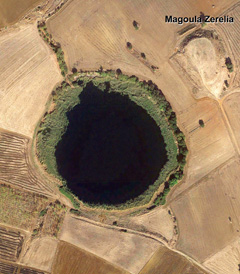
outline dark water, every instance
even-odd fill
[[[148,115],[146,111],[130,100],[128,96],[124,96],[114,92],[100,91],[90,83],[83,91],[80,95],[81,103],[75,107],[67,115],[69,120],[69,124],[66,132],[57,146],[55,155],[56,156],[59,174],[66,180],[70,189],[82,200],[86,202],[96,203],[115,204],[124,202],[129,199],[136,197],[145,191],[158,177],[161,169],[167,160],[167,156],[163,139],[160,130],[153,119]]]

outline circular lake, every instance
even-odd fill
[[[90,82],[80,94],[80,103],[67,113],[69,123],[66,131],[61,140],[57,145],[55,153],[57,164],[59,174],[67,181],[68,188],[81,200],[89,203],[112,204],[118,204],[137,197],[141,194],[152,184],[156,181],[162,168],[168,159],[164,141],[159,128],[156,123],[145,110],[129,99],[129,97],[116,92],[109,92],[100,90]]]

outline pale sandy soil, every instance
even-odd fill
[[[119,266],[132,273],[138,273],[150,258],[160,245],[158,242],[140,236],[100,227],[80,220],[67,215],[66,217],[61,231],[60,240],[63,240],[97,255],[98,256],[110,262]]]
[[[21,263],[27,266],[39,269],[43,271],[51,272],[54,257],[57,250],[58,242],[58,240],[53,238],[48,237],[44,237],[42,238],[38,238],[34,240],[33,240],[28,249],[22,258],[20,263]]]
[[[52,52],[40,37],[38,33],[36,25],[23,25],[18,29],[0,34],[0,50],[2,53],[0,56],[0,128],[6,129],[32,137],[36,124],[43,114],[46,102],[54,86],[62,79],[54,56]]]

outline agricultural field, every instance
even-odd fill
[[[222,105],[225,112],[230,125],[234,135],[236,141],[236,145],[238,150],[239,153],[240,151],[240,121],[239,117],[240,109],[240,103],[239,105],[240,99],[240,95],[239,90],[234,93],[224,98]]]
[[[158,273],[165,274],[205,274],[208,272],[206,272],[187,259],[180,255],[176,253],[171,251],[165,247],[160,247],[150,260],[144,267],[140,272],[139,274],[160,274]]]
[[[130,225],[136,225],[149,232],[159,234],[163,236],[169,242],[173,239],[174,235],[174,225],[173,216],[170,215],[168,209],[157,208],[152,210],[148,213],[142,214],[138,216],[135,216],[131,218]]]
[[[69,215],[67,215],[64,221],[60,236],[60,240],[70,243],[78,247],[88,251],[132,273],[138,273],[144,265],[151,257],[160,245],[157,241],[132,234],[102,227],[83,221]]]
[[[0,55],[0,118],[0,127],[18,133],[31,137],[32,136],[37,123],[43,114],[47,100],[52,91],[53,87],[62,79],[55,57],[52,52],[38,34],[36,24],[21,24],[16,28],[0,32],[0,51],[5,53]]]
[[[188,139],[188,146],[190,153],[187,163],[188,167],[184,181],[172,194],[174,198],[181,192],[188,188],[219,166],[224,163],[235,155],[235,150],[233,145],[221,112],[216,102],[207,98],[199,101],[184,111],[180,113],[182,126],[185,128],[185,133]],[[203,120],[204,123],[204,127],[200,127],[199,120]]]
[[[58,240],[54,238],[48,237],[40,237],[42,238],[37,238],[33,240],[28,248],[28,249],[22,258],[20,262],[26,266],[36,268],[36,269],[40,269],[43,271],[51,272],[53,261],[57,250],[58,244]]]
[[[191,188],[171,202],[171,207],[177,219],[179,231],[179,237],[176,248],[187,254],[201,262],[212,256],[224,248],[230,243],[238,238],[240,229],[239,223],[240,219],[240,203],[238,196],[240,192],[240,188],[238,183],[240,171],[240,163],[238,158],[233,158],[227,163],[211,173],[200,182],[195,187]]]
[[[34,269],[23,266],[21,266],[17,264],[9,263],[5,261],[0,261],[0,273],[3,274],[47,274],[49,273],[43,272],[39,270]]]
[[[211,257],[204,261],[203,265],[215,273],[222,274],[238,274],[239,272],[239,268],[238,266],[239,262],[240,246],[239,237],[236,241],[230,244],[220,251]]]
[[[3,227],[0,227],[0,259],[2,259],[10,261],[17,261],[21,251],[24,238],[20,233],[12,230],[7,229]]]
[[[44,1],[42,0],[9,0],[7,1],[0,1],[0,28],[7,26],[16,22],[20,19],[25,16],[25,14],[42,2]]]
[[[28,191],[36,192],[36,193],[44,195],[51,196],[52,191],[50,187],[45,183],[43,181],[32,167],[29,161],[29,157],[28,153],[30,148],[29,145],[29,139],[25,137],[8,132],[2,131],[0,134],[0,164],[1,162],[0,171],[0,180],[5,183],[10,184],[14,186],[19,187]]]
[[[130,273],[92,254],[82,249],[76,247],[72,245],[65,242],[60,242],[57,253],[56,259],[54,263],[54,267],[52,273],[55,274],[67,274],[65,273],[72,274],[80,273],[89,274],[95,273],[102,274],[110,273],[119,274],[130,274]],[[71,260],[68,259],[71,258]]]
[[[235,20],[234,24],[218,24],[217,23],[216,28],[219,33],[223,38],[228,49],[229,55],[233,63],[233,70],[231,78],[232,78],[230,82],[233,88],[238,88],[239,86],[240,81],[239,66],[240,66],[239,59],[240,50],[239,49],[240,35],[240,29],[239,31],[240,25],[240,19],[239,21],[240,13],[240,4],[238,1],[238,3],[234,5],[222,14],[226,14],[235,18]]]

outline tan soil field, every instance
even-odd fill
[[[131,223],[134,224],[142,226],[144,229],[150,232],[160,234],[167,239],[167,241],[173,240],[172,239],[174,235],[174,226],[172,218],[169,214],[167,209],[157,208],[156,209],[152,210],[148,213],[138,216],[132,217],[131,219]]]
[[[236,88],[237,87],[239,87],[240,81],[240,77],[239,70],[240,62],[239,60],[240,50],[239,46],[240,42],[240,19],[239,21],[240,15],[240,4],[238,0],[238,3],[223,13],[232,16],[233,16],[235,20],[233,24],[218,24],[217,23],[216,28],[220,35],[223,37],[228,48],[229,54],[234,66],[234,71],[231,76],[232,80],[232,86]]]
[[[223,102],[223,107],[225,111],[234,134],[237,144],[239,152],[240,150],[240,102],[240,93],[239,91],[237,92],[232,94],[225,98]]]
[[[42,2],[44,1],[42,0],[0,0],[0,28],[16,22],[23,17],[29,11],[35,7]]]
[[[144,267],[140,272],[139,274],[192,274],[205,274],[206,272],[196,266],[185,258],[180,255],[176,253],[171,251],[165,247],[160,247],[156,253],[155,251],[155,253],[151,259]]]
[[[144,73],[143,68],[126,49],[126,42],[130,41],[139,52],[144,52],[151,63],[158,65],[173,51],[174,32],[183,27],[175,24],[166,24],[164,20],[166,15],[189,16],[200,15],[201,11],[213,15],[237,1],[220,1],[213,10],[211,1],[203,1],[194,3],[190,0],[178,1],[155,1],[151,0],[145,1],[116,1],[94,1],[74,0],[69,2],[57,15],[52,17],[48,22],[48,26],[55,39],[60,42],[66,55],[67,63],[70,68],[74,67],[90,69],[102,66],[109,68],[118,68],[120,64],[124,71],[130,71],[130,73]],[[141,29],[137,32],[132,25],[133,19],[140,23]],[[64,25],[60,23],[65,21]]]
[[[53,238],[47,237],[41,237],[43,238],[38,238],[32,241],[29,248],[28,249],[25,253],[21,260],[21,263],[27,266],[34,268],[39,269],[43,271],[51,272],[53,262],[57,248],[58,244],[58,240]]]
[[[51,93],[53,88],[62,78],[53,53],[39,36],[36,25],[29,24],[18,28],[9,32],[0,33],[0,52],[5,53],[0,55],[0,118],[0,127],[6,129],[32,137],[37,122],[43,114],[48,97]]]
[[[204,265],[215,273],[220,274],[239,274],[239,269],[238,265],[240,260],[240,244],[239,237],[234,243],[230,244],[225,248],[204,262]]]
[[[235,155],[235,151],[227,130],[222,114],[216,102],[210,99],[204,99],[199,101],[183,112],[181,112],[181,122],[187,133],[186,135],[188,139],[188,149],[190,150],[190,154],[188,158],[188,167],[185,178],[182,184],[174,190],[171,197],[175,197],[180,193],[198,181],[220,165],[222,164]],[[204,122],[204,128],[200,127],[199,122],[201,118]]]
[[[116,274],[126,274],[130,273],[126,271],[86,251],[78,248],[68,243],[60,242],[58,249],[57,256],[55,261],[53,270],[52,274],[105,274],[109,273]]]
[[[69,215],[66,216],[61,232],[60,239],[61,240],[68,242],[76,246],[86,250],[132,273],[138,273],[145,264],[151,257],[160,245],[159,243],[153,240],[140,236],[101,227],[80,220]]]
[[[233,159],[219,169],[212,172],[197,185],[171,203],[172,210],[177,218],[179,231],[179,239],[177,244],[177,248],[187,254],[201,262],[212,256],[227,245],[238,238],[239,238],[240,228],[240,202],[238,198],[240,194],[239,176],[240,172],[240,162],[238,158],[237,159]]]

